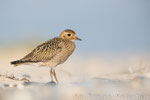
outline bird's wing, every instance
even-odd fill
[[[27,55],[22,59],[23,61],[36,62],[42,62],[50,60],[54,57],[60,52],[61,52],[62,48],[61,41],[57,38],[53,38],[55,39],[52,39],[36,47],[32,52]]]

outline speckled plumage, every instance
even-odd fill
[[[38,46],[30,53],[22,59],[21,60],[21,61],[25,61],[27,63],[37,62],[41,62],[46,65],[49,65],[51,67],[55,67],[57,65],[62,63],[67,60],[67,58],[71,55],[75,48],[75,43],[66,39],[62,39],[58,37],[57,37],[55,38],[54,38]],[[54,60],[56,65],[50,63],[53,62],[54,62]]]
[[[79,38],[75,36],[75,32],[72,30],[66,29],[68,30],[65,30],[61,33],[59,37],[56,37],[43,43],[44,44],[39,45],[30,53],[23,58],[19,60],[11,62],[11,64],[15,65],[16,66],[23,64],[29,64],[36,63],[43,66],[47,66],[51,67],[50,73],[52,81],[53,81],[53,78],[52,73],[53,73],[56,80],[58,82],[55,71],[55,67],[60,64],[64,63],[67,59],[73,52],[75,48],[75,45],[74,40],[82,40],[80,39]],[[72,35],[67,35],[70,34]]]

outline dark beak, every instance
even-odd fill
[[[78,40],[82,41],[82,39],[81,39],[77,37],[76,36],[76,40]]]

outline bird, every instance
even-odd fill
[[[50,67],[50,72],[49,70],[51,81],[52,82],[54,82],[53,77],[58,84],[59,82],[57,78],[55,70],[56,66],[64,63],[74,51],[76,46],[75,45],[75,40],[80,40],[80,41],[83,39],[78,38],[76,35],[75,31],[74,31],[70,29],[66,29],[62,31],[58,37],[55,37],[39,45],[31,52],[22,58],[22,59],[10,62],[11,65],[14,65],[14,67],[21,65],[28,64],[36,64],[40,66],[45,66]]]

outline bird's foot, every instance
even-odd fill
[[[46,85],[54,85],[58,84],[54,81],[49,81],[51,82],[46,83]]]

